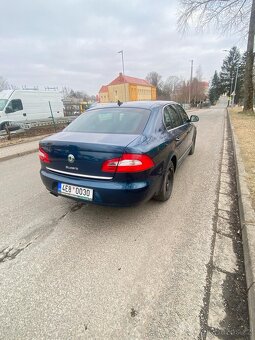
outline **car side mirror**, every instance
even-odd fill
[[[191,115],[190,118],[190,122],[198,122],[199,121],[199,117],[195,115]]]
[[[6,107],[5,112],[6,113],[12,113],[13,112],[11,108],[10,107]]]

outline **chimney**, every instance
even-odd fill
[[[123,76],[122,72],[120,72],[119,75],[121,78]]]

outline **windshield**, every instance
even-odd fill
[[[0,110],[1,112],[4,108],[8,100],[4,99],[0,99]]]
[[[144,129],[150,115],[150,111],[145,109],[133,108],[104,108],[102,109],[96,109],[85,113],[80,116],[67,127],[64,131],[77,132],[96,133],[119,134],[141,134]]]

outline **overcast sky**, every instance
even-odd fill
[[[177,31],[178,0],[53,0],[0,0],[0,75],[7,79],[11,83],[18,86],[65,86],[78,90],[83,90],[90,94],[96,94],[102,84],[107,84],[121,72],[121,55],[116,52],[124,49],[125,73],[130,76],[145,78],[150,71],[156,71],[165,79],[172,74],[187,79],[190,72],[190,60],[194,58],[194,69],[201,65],[204,80],[210,80],[215,69],[219,69],[223,58],[226,54],[222,49],[228,49],[234,45],[244,48],[237,37],[223,36],[214,32],[199,34],[193,31],[183,36]]]

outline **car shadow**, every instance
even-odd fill
[[[112,228],[120,229],[128,227],[132,227],[146,225],[152,221],[157,219],[167,207],[169,202],[158,202],[154,200],[151,200],[138,206],[126,207],[109,207],[90,204],[77,203],[70,205],[70,210],[67,217],[72,221],[71,228],[77,227],[84,229],[91,229],[96,230]]]

